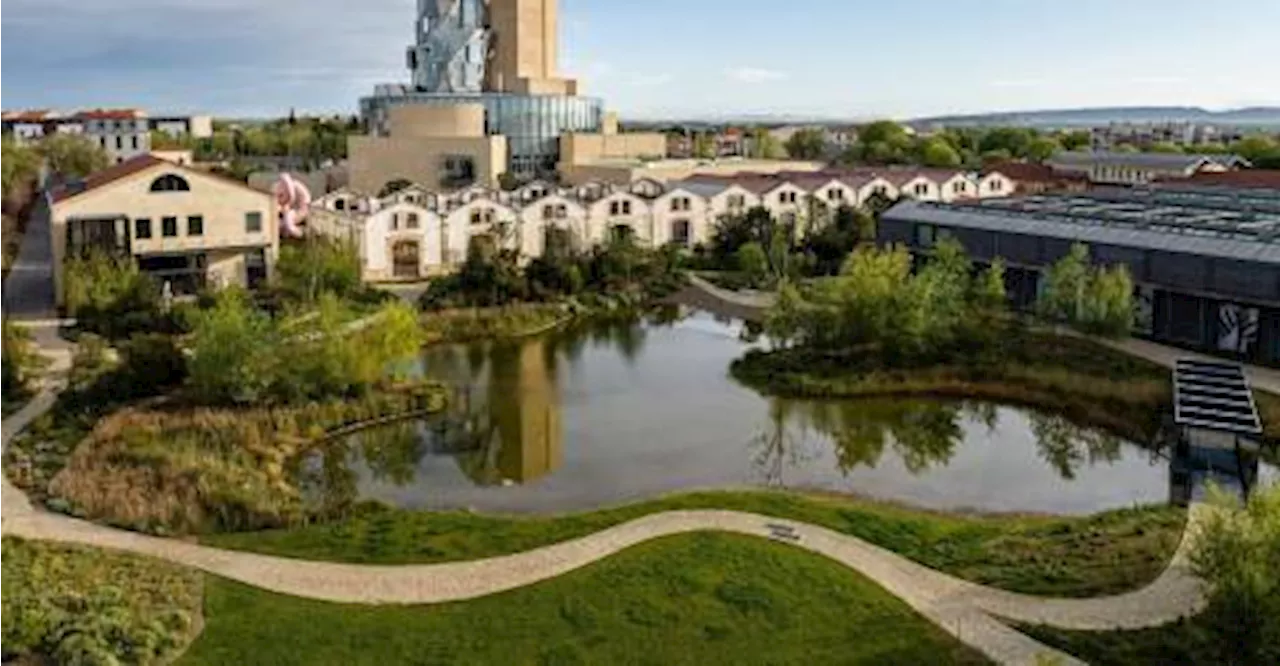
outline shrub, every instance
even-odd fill
[[[130,385],[150,385],[157,389],[163,389],[179,385],[184,381],[187,375],[187,359],[172,336],[161,334],[150,333],[134,335],[120,347],[122,380]]]
[[[136,332],[166,331],[171,328],[162,308],[160,288],[150,277],[140,271],[135,261],[129,256],[115,256],[103,251],[91,250],[83,255],[68,258],[65,268],[64,302],[68,315],[76,317],[81,329],[112,339],[123,339]]]
[[[275,285],[286,298],[297,302],[312,303],[318,301],[322,293],[331,293],[347,299],[363,292],[359,255],[353,244],[322,236],[309,236],[306,240],[282,244],[275,274]]]
[[[1244,507],[1238,506],[1238,501],[1222,492],[1213,492],[1211,502],[1214,508],[1200,525],[1191,559],[1193,570],[1205,581],[1209,596],[1209,605],[1205,612],[1209,628],[1219,638],[1214,643],[1221,651],[1221,663],[1257,664],[1280,664],[1280,575],[1276,572],[1280,559],[1280,485],[1256,490]]]
[[[31,343],[30,334],[26,329],[5,319],[2,324],[3,334],[2,365],[3,399],[6,406],[15,405],[29,397],[35,376],[43,365],[43,360]]]

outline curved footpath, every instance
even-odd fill
[[[1082,663],[1003,625],[997,618],[1083,630],[1152,627],[1197,612],[1204,604],[1199,582],[1187,570],[1186,559],[1189,537],[1206,508],[1192,507],[1183,540],[1168,569],[1151,585],[1132,593],[1092,599],[1043,598],[993,589],[944,574],[852,536],[808,524],[734,511],[676,511],[653,514],[580,538],[521,553],[473,561],[425,565],[379,566],[296,560],[214,548],[112,528],[44,510],[33,505],[6,477],[3,481],[2,533],[27,538],[112,548],[152,556],[276,592],[333,602],[427,604],[469,599],[518,588],[570,572],[637,544],[664,536],[700,531],[723,531],[776,539],[826,556],[872,579],[949,633],[1001,664],[1036,664],[1039,657],[1052,656],[1064,664]],[[52,406],[61,384],[54,380],[25,407],[3,422],[3,445]]]

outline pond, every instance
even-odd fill
[[[1078,514],[1138,504],[1185,501],[1194,474],[1170,462],[1169,456],[1049,414],[997,405],[920,400],[786,400],[765,397],[728,376],[729,363],[749,348],[741,324],[695,310],[681,309],[640,320],[576,326],[530,339],[428,348],[422,355],[422,370],[457,387],[458,397],[450,414],[362,431],[304,461],[299,471],[303,489],[314,504],[341,504],[359,498],[415,509],[467,508],[503,512],[553,512],[586,510],[681,490],[770,486],[851,493],[931,508]]]

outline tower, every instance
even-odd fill
[[[428,93],[481,93],[484,85],[486,60],[489,48],[490,33],[487,27],[485,0],[418,0],[415,27],[415,44],[407,49],[407,64],[412,74],[412,86],[416,91]]]

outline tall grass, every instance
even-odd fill
[[[434,385],[416,385],[370,394],[364,397],[286,407],[223,409],[201,408],[188,409],[128,408],[101,419],[49,485],[50,507],[137,530],[159,533],[185,533],[252,529],[287,525],[304,518],[303,504],[289,472],[290,463],[305,450],[324,440],[328,432],[360,422],[440,410],[445,394]]]

